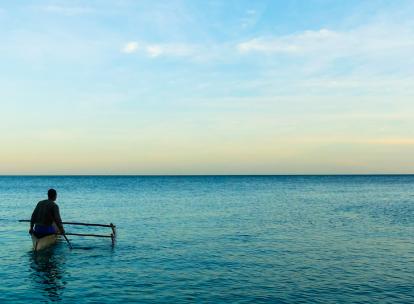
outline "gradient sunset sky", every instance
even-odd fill
[[[97,1],[0,1],[0,174],[293,174],[414,173],[414,1],[349,0],[189,1]]]

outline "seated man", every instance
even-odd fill
[[[29,234],[33,234],[37,237],[41,237],[47,235],[58,233],[64,234],[65,233],[59,211],[59,208],[55,201],[57,197],[57,192],[53,189],[48,189],[48,199],[39,202],[33,212],[31,218]]]

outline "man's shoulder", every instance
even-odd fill
[[[46,199],[46,200],[39,201],[38,204],[39,205],[47,205],[56,206],[58,205],[54,202],[50,200]]]

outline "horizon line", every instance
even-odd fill
[[[0,174],[0,177],[197,177],[232,176],[236,177],[239,176],[241,177],[246,176],[312,176],[410,176],[414,175],[414,173],[292,173],[280,174],[276,173],[274,174]]]

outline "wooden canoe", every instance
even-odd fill
[[[42,250],[56,243],[58,236],[57,234],[48,235],[41,238],[38,238],[32,234],[31,236],[33,244],[33,249],[36,251]]]

